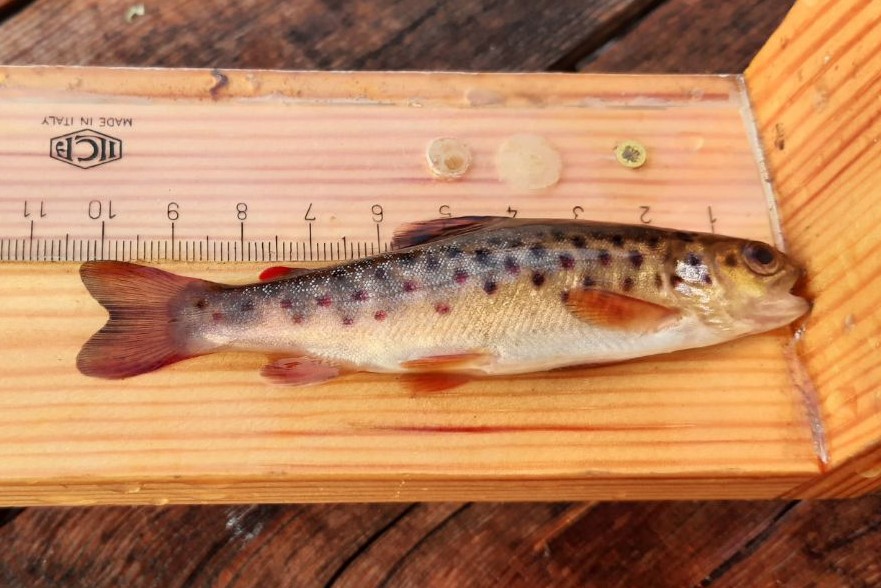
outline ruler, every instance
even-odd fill
[[[353,259],[386,251],[396,226],[418,219],[480,214],[526,217],[584,218],[719,232],[766,240],[773,239],[767,185],[760,172],[750,113],[737,77],[666,77],[648,87],[642,77],[424,74],[313,74],[309,73],[5,68],[0,72],[0,261],[79,262],[91,259],[209,262],[296,262]],[[621,145],[633,143],[644,150],[645,163],[636,168],[621,159]]]

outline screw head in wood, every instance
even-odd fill
[[[615,150],[615,155],[618,162],[623,166],[634,169],[641,167],[647,162],[647,148],[641,143],[634,140],[625,140],[616,145]]]

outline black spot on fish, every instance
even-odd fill
[[[487,241],[488,244],[494,247],[500,247],[504,242],[504,241],[501,237],[495,236],[497,237],[490,237]]]
[[[634,281],[632,277],[627,277],[623,280],[622,287],[625,292],[629,292],[633,288],[634,284]]]
[[[511,248],[520,248],[524,246],[524,242],[521,239],[517,238],[519,239],[513,239],[509,241],[508,246]]]
[[[292,300],[288,299],[281,299],[280,304],[281,308],[286,309],[291,309],[293,305]]]
[[[346,277],[346,270],[342,267],[336,267],[331,270],[330,274],[332,278],[340,279]]]
[[[419,259],[420,253],[416,251],[408,251],[399,254],[397,259],[401,263],[406,266],[412,266]]]
[[[505,270],[510,274],[515,275],[519,274],[520,270],[520,266],[514,258],[514,257],[509,255],[505,258],[504,263]]]
[[[202,310],[208,307],[208,302],[204,299],[198,299],[194,304],[195,308]]]
[[[255,305],[253,300],[248,299],[241,302],[239,306],[240,311],[245,312],[249,312],[254,310]]]
[[[405,280],[402,285],[404,292],[412,293],[418,289],[416,282],[412,280]]]
[[[568,270],[574,268],[575,264],[575,260],[572,255],[565,253],[559,255],[559,260],[561,268]]]
[[[681,241],[690,243],[695,241],[695,234],[681,231],[677,231],[673,233],[673,237]]]
[[[679,276],[677,274],[673,274],[670,278],[670,282],[671,286],[675,288],[683,282],[683,279]]]
[[[453,259],[459,257],[462,253],[462,249],[456,246],[450,246],[445,249],[445,254],[448,258]]]
[[[639,251],[633,250],[629,252],[628,257],[632,266],[636,269],[638,269],[642,266],[644,259],[643,255]]]
[[[494,294],[497,290],[498,286],[496,282],[492,280],[488,280],[484,283],[483,288],[486,294],[490,295]]]
[[[468,279],[469,275],[467,271],[461,268],[454,270],[453,279],[457,284],[461,285],[466,283]]]
[[[611,254],[606,250],[599,250],[597,257],[601,265],[606,266],[610,266],[612,259]]]
[[[362,302],[368,300],[369,296],[365,290],[357,290],[352,293],[352,301]]]
[[[582,280],[582,287],[586,289],[596,286],[596,281],[592,278],[589,276],[585,275]]]
[[[732,253],[728,253],[730,254],[727,254],[724,260],[725,265],[729,267],[736,267],[738,263],[736,256]]]
[[[584,249],[586,246],[586,241],[584,237],[580,235],[573,235],[570,240],[573,246],[578,249]]]
[[[625,241],[623,236],[619,234],[616,234],[611,237],[611,241],[614,246],[618,248],[623,248]]]
[[[656,288],[660,290],[663,286],[663,282],[662,277],[660,273],[655,273],[654,279]]]
[[[532,257],[536,259],[542,259],[546,254],[546,250],[545,246],[540,243],[535,243],[528,248]]]
[[[560,295],[561,300],[564,304],[568,301],[570,296],[569,291],[563,290]]]
[[[481,248],[474,251],[474,258],[476,262],[480,264],[485,266],[489,266],[493,264],[493,260],[490,251],[486,249]]]
[[[693,253],[688,253],[685,258],[685,263],[691,266],[697,266],[701,264],[701,258],[697,255]]]
[[[653,249],[658,247],[660,243],[660,237],[656,235],[651,235],[646,241],[647,245]]]
[[[545,282],[545,275],[539,272],[535,272],[532,276],[532,283],[536,288],[540,288]]]
[[[565,241],[566,237],[565,233],[559,229],[555,229],[551,231],[551,235],[552,239],[556,242],[561,242]]]
[[[438,270],[440,266],[440,262],[437,255],[434,253],[427,253],[425,265],[427,270],[432,271]]]
[[[379,280],[384,280],[388,279],[388,274],[387,270],[383,267],[377,267],[374,272],[375,278]]]
[[[705,274],[702,278],[703,282],[708,285],[712,285],[713,281],[711,276],[709,274]]]

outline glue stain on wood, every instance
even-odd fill
[[[562,160],[559,152],[543,137],[536,135],[523,134],[512,137],[503,143],[497,153],[496,163],[499,179],[515,189],[522,190],[540,190],[553,186],[559,182],[562,169]]]

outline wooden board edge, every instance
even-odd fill
[[[504,502],[613,500],[617,501],[707,499],[718,500],[777,499],[796,495],[799,488],[807,487],[812,477],[801,474],[759,475],[716,474],[684,477],[640,476],[597,476],[578,478],[540,477],[449,479],[403,476],[399,478],[325,478],[255,477],[231,481],[227,478],[158,478],[136,483],[128,478],[42,480],[38,482],[21,481],[0,483],[0,507],[56,506],[139,505],[265,503],[443,502],[448,501]]]

